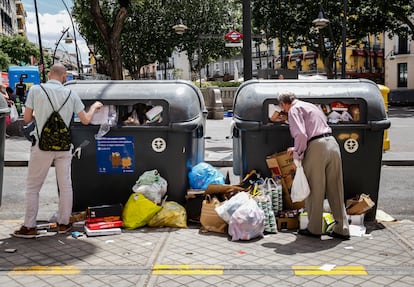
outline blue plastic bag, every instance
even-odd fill
[[[225,177],[220,171],[209,164],[204,162],[201,162],[193,167],[188,174],[190,187],[193,189],[197,189],[206,190],[209,184],[225,184]]]

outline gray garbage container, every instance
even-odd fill
[[[10,113],[10,109],[4,97],[0,95],[0,205],[1,207],[2,195],[3,184],[4,160],[5,144],[6,124],[6,118]]]
[[[380,90],[373,81],[358,79],[353,80],[252,80],[241,85],[235,95],[233,111],[234,126],[233,133],[233,165],[234,173],[242,177],[254,168],[264,176],[271,176],[265,160],[267,156],[277,152],[285,151],[293,143],[287,123],[274,123],[269,120],[271,109],[278,106],[278,94],[288,91],[294,92],[299,99],[317,104],[326,111],[335,137],[340,145],[343,163],[345,200],[361,193],[369,194],[373,201],[377,204],[382,159],[384,130],[390,128],[390,122],[387,118],[383,100]],[[367,221],[375,220],[376,207],[364,216]],[[333,120],[339,116],[339,121]],[[352,116],[351,120],[346,113]],[[338,114],[329,114],[334,112]]]
[[[98,99],[103,103],[116,123],[102,138],[95,138],[102,126],[97,121],[87,126],[82,125],[75,117],[71,124],[72,138],[75,148],[80,145],[85,146],[81,149],[80,158],[76,154],[72,162],[72,177],[74,193],[73,211],[84,210],[87,206],[104,204],[125,203],[132,191],[133,186],[141,174],[149,170],[157,169],[162,177],[168,181],[168,199],[183,204],[188,187],[188,171],[198,163],[204,161],[204,140],[206,113],[204,101],[200,90],[189,82],[181,81],[70,81],[65,86],[78,93],[87,108]]]

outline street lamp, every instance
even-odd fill
[[[76,34],[76,32],[73,20],[72,15],[69,10],[67,5],[66,4],[64,0],[62,0],[62,4],[63,3],[71,21],[74,37],[75,46],[76,56],[77,64],[78,74],[80,77],[81,73],[81,69],[80,60],[77,41]]]
[[[319,34],[319,37],[322,37],[319,30],[323,29],[328,26],[330,36],[331,40],[330,47],[330,52],[332,55],[333,60],[334,64],[334,77],[336,80],[337,74],[336,55],[335,51],[334,51],[332,42],[333,40],[333,35],[332,28],[330,22],[330,20],[324,17],[324,12],[323,14],[322,6],[318,16],[319,17],[312,21],[312,22],[317,29]]]
[[[179,35],[183,35],[188,28],[187,26],[183,24],[181,17],[177,22],[177,24],[172,27],[174,29],[175,33]]]
[[[65,43],[70,44],[71,44],[73,40],[70,36],[68,30],[70,29],[68,28],[63,28],[62,33],[59,39],[55,44],[55,47],[52,59],[52,66],[55,63],[56,55],[57,50],[60,43],[60,42],[65,34],[66,34],[66,38],[64,39]]]

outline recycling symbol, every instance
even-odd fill
[[[167,145],[165,140],[163,138],[157,137],[159,138],[154,138],[152,142],[152,149],[156,152],[163,152],[166,148]]]
[[[359,144],[357,140],[352,138],[348,138],[344,143],[344,147],[345,151],[349,153],[353,153],[357,151],[359,147]]]

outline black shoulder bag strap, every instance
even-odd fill
[[[40,86],[45,93],[52,107],[53,111],[56,111],[48,94],[45,88],[40,84],[39,86]],[[61,106],[57,111],[58,113],[61,110],[68,100],[71,94],[71,89],[67,97],[64,102]],[[38,131],[37,122],[36,125],[36,129],[38,136],[39,139],[40,137]]]

